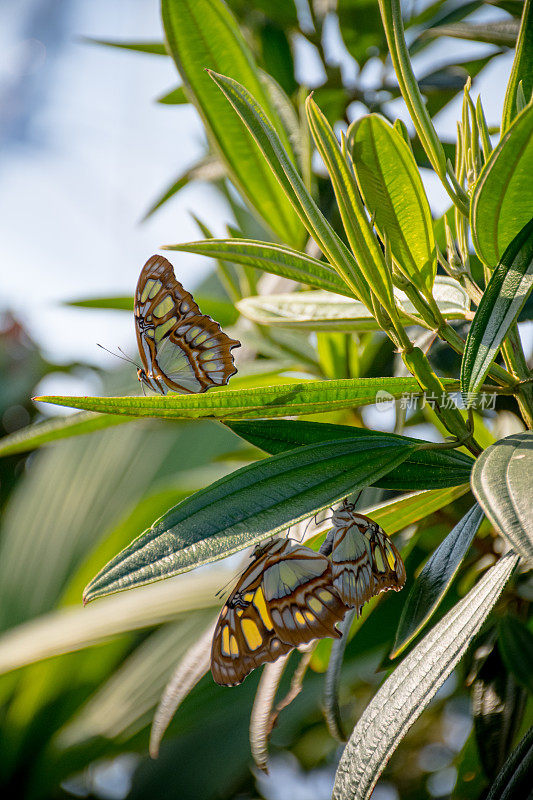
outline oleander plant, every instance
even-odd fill
[[[192,182],[208,182],[228,210],[227,235],[214,238],[210,219],[197,219],[198,241],[163,245],[180,281],[180,252],[211,258],[214,274],[195,290],[195,300],[240,347],[226,385],[175,392],[146,377],[142,388],[131,364],[102,376],[103,396],[40,396],[30,405],[32,389],[51,366],[27,350],[25,382],[16,382],[9,330],[3,334],[1,403],[24,405],[33,421],[0,439],[3,517],[0,544],[0,730],[0,786],[21,798],[108,797],[110,772],[120,771],[127,799],[299,797],[350,799],[378,798],[526,798],[533,774],[533,506],[533,384],[531,338],[533,267],[533,12],[531,0],[461,2],[218,0],[162,0],[161,42],[97,42],[175,61],[178,85],[158,99],[177,119],[185,106],[196,108],[205,130],[205,153],[150,204],[149,217]],[[373,543],[361,562],[373,575],[364,603],[340,604],[332,577],[303,598],[289,558],[341,571],[340,532],[346,508],[375,522]],[[278,639],[277,595],[290,581],[298,622],[321,596],[330,616],[323,632]],[[507,87],[499,120],[488,120],[474,81],[489,64]],[[136,290],[136,326],[147,337],[151,296],[169,316],[175,306],[159,300],[157,277]],[[76,305],[133,313],[133,291],[141,265],[132,265],[132,298],[78,299]],[[439,136],[434,118],[455,99],[459,114],[454,141]],[[211,660],[215,647],[241,668],[245,648],[261,654],[233,679]],[[445,214],[433,215],[426,191],[428,170],[448,198]],[[490,45],[481,57],[453,58],[457,40]],[[422,75],[418,64],[429,64],[446,36],[449,62]],[[44,403],[77,410],[68,416],[38,418]],[[310,88],[304,79],[311,56],[322,77]],[[515,49],[509,77],[498,58]]]

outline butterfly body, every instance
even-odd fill
[[[159,393],[166,394],[169,390],[184,393],[201,393],[214,386],[223,386],[236,371],[231,350],[241,345],[238,341],[230,338],[222,331],[219,324],[201,312],[193,298],[176,279],[170,262],[162,256],[153,256],[146,263],[141,272],[135,293],[134,314],[137,339],[142,366],[138,371],[138,377],[142,384]]]
[[[345,502],[341,508],[334,511],[333,518],[333,529],[329,542],[331,549],[330,558],[332,566],[333,585],[344,603],[350,607],[357,608],[359,612],[363,604],[376,595],[389,589],[399,591],[403,587],[406,577],[405,568],[399,552],[390,539],[377,523],[356,511],[354,506]]]
[[[211,657],[211,668],[214,680],[222,685],[235,685],[242,682],[251,670],[263,663],[275,661],[294,647],[325,636],[340,637],[335,625],[344,617],[347,609],[332,586],[331,566],[328,559],[304,546],[282,539],[274,539],[254,551],[252,562],[241,576],[220,614],[213,638]]]

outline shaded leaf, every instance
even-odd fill
[[[499,773],[490,789],[487,800],[522,800],[530,788],[531,782],[531,773],[533,769],[533,725],[525,735],[517,747],[511,754]]]
[[[277,454],[297,447],[339,438],[377,436],[388,435],[392,442],[405,443],[423,443],[419,440],[393,434],[389,434],[358,427],[304,421],[272,420],[254,420],[256,421],[228,422],[228,427],[247,441],[270,454]],[[474,461],[468,456],[455,450],[417,450],[398,469],[394,469],[378,480],[373,485],[391,490],[406,491],[417,489],[432,489],[463,484],[468,481]]]
[[[472,397],[479,389],[505,338],[518,316],[533,288],[533,217],[507,247],[484,292],[468,334],[461,366],[461,388],[468,406],[472,401]]]
[[[531,693],[533,693],[533,634],[525,624],[514,616],[508,615],[499,621],[498,632],[498,647],[507,668],[514,676],[519,683]]]
[[[169,56],[164,42],[144,41],[122,41],[98,39],[90,37],[83,37],[83,41],[91,44],[95,44],[113,48],[124,49],[132,51],[164,56]]]
[[[424,35],[430,37],[440,37],[445,36],[492,44],[499,46],[514,47],[516,42],[519,31],[519,23],[514,20],[506,20],[502,21],[476,24],[467,22],[444,25],[427,30]]]
[[[396,658],[422,629],[438,607],[449,588],[475,536],[484,517],[482,510],[476,503],[446,537],[433,553],[414,582],[403,608],[390,658]]]
[[[369,798],[373,788],[390,757],[407,731],[419,716],[461,658],[495,603],[518,561],[516,554],[509,553],[487,572],[467,595],[438,623],[400,664],[379,690],[361,716],[345,748],[337,772],[332,800],[361,800]]]

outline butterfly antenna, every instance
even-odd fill
[[[237,572],[215,593],[215,597],[219,598],[220,597],[225,593],[228,586],[236,581],[237,578],[240,574],[240,572]]]
[[[136,366],[138,369],[140,368],[138,364],[130,358],[126,356],[119,346],[118,350],[124,355],[119,355],[100,344],[97,342],[97,346],[110,354]]]

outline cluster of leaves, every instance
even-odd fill
[[[395,749],[401,755],[405,735],[465,654],[474,697],[475,731],[461,752],[455,797],[478,796],[491,780],[491,798],[520,793],[532,753],[531,732],[512,750],[531,722],[531,673],[526,664],[533,651],[525,570],[533,559],[533,533],[529,498],[532,471],[533,385],[516,326],[533,284],[531,44],[533,11],[527,0],[520,23],[478,26],[464,20],[481,2],[449,10],[439,1],[405,20],[411,40],[408,50],[398,0],[338,2],[338,22],[348,50],[363,69],[372,52],[392,59],[397,82],[347,87],[328,60],[326,22],[313,6],[302,21],[291,3],[232,3],[233,12],[219,0],[162,0],[166,44],[120,45],[173,57],[184,83],[161,102],[195,104],[205,125],[211,151],[159,199],[152,212],[192,179],[213,179],[237,218],[225,239],[213,239],[201,220],[202,241],[168,247],[215,258],[225,296],[198,298],[203,309],[235,329],[250,354],[229,387],[200,396],[41,398],[82,411],[18,431],[0,442],[5,456],[89,432],[44,453],[12,502],[2,541],[3,637],[0,641],[0,668],[21,671],[2,683],[10,745],[4,773],[15,785],[26,753],[34,753],[37,726],[45,713],[53,736],[37,754],[40,767],[27,784],[35,797],[95,759],[146,746],[146,728],[158,696],[167,684],[151,733],[154,753],[176,708],[182,706],[170,729],[186,734],[163,745],[159,761],[139,765],[130,797],[158,794],[180,762],[180,796],[230,796],[247,784],[246,716],[255,691],[250,743],[257,765],[265,767],[278,686],[295,696],[307,669],[304,694],[278,718],[277,743],[292,747],[310,767],[331,752],[333,739],[314,741],[315,760],[309,756],[321,684],[320,671],[325,671],[323,704],[329,733],[343,740],[343,718],[362,711],[337,768],[334,798],[368,797]],[[401,533],[411,593],[369,603],[360,619],[347,619],[340,643],[321,642],[296,665],[278,661],[237,689],[223,691],[204,678],[222,570],[215,568],[156,583],[225,557],[310,517],[363,486],[371,515],[390,534]],[[441,33],[517,46],[497,144],[494,148],[480,99],[474,104],[466,84],[457,143],[441,143],[431,119],[497,52],[414,80],[411,60]],[[289,39],[296,33],[318,49],[326,80],[310,98],[297,88]],[[396,412],[395,434],[366,429],[360,410],[385,392]],[[433,221],[418,169],[429,163],[450,196],[450,211]],[[406,653],[371,699],[356,676],[362,664]],[[526,429],[498,441],[475,402],[480,392],[497,396],[499,431],[508,419]],[[412,142],[404,123],[387,119],[387,102],[402,94],[417,136]],[[403,433],[423,421],[452,438],[441,446]],[[347,126],[339,142],[332,124],[348,120],[348,105],[356,99],[373,111]],[[425,393],[432,401],[407,420],[402,398]],[[400,789],[411,791],[419,776],[402,775],[393,757],[388,771]],[[97,660],[84,653],[36,663],[119,636],[99,648]],[[84,599],[105,598],[85,610],[69,608],[89,580]],[[131,298],[107,299],[85,305],[128,308]],[[266,293],[264,272],[281,279],[281,293]],[[460,388],[470,409],[460,412],[448,394]],[[130,632],[167,623],[141,643]],[[312,158],[316,148],[327,174],[315,175]],[[131,423],[137,417],[161,418],[163,423]],[[437,726],[435,705],[423,715]],[[228,180],[251,210],[237,203]],[[213,766],[205,776],[201,753]],[[308,541],[317,549],[324,533]],[[514,548],[502,556],[502,540]],[[52,558],[50,539],[62,558]]]

